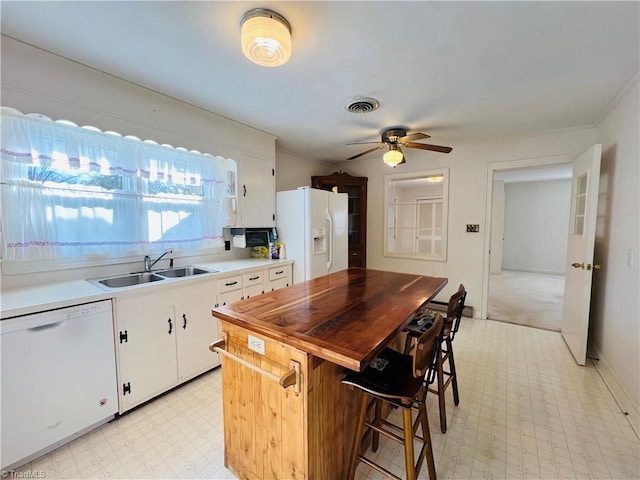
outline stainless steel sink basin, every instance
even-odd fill
[[[184,266],[182,267],[172,268],[159,271],[147,272],[138,272],[105,278],[97,279],[89,279],[88,281],[101,287],[111,289],[131,287],[158,281],[169,281],[171,280],[218,272],[218,270],[213,270],[205,269],[193,266]]]
[[[141,284],[164,280],[165,278],[154,273],[141,272],[141,273],[128,274],[99,280],[96,282],[110,288],[119,288],[133,286]]]
[[[155,273],[164,277],[174,278],[191,276],[204,274],[211,273],[215,273],[218,271],[202,269],[197,267],[191,266],[184,266],[155,272]]]

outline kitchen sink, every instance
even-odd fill
[[[217,270],[207,270],[200,268],[192,266],[185,266],[154,272],[158,275],[171,278],[184,277],[204,274],[211,273],[217,273]]]
[[[119,288],[133,286],[152,282],[165,280],[165,278],[154,273],[141,272],[143,273],[139,273],[129,274],[97,280],[98,283],[110,288]]]
[[[153,282],[189,277],[206,274],[217,273],[219,270],[213,270],[205,269],[193,266],[185,266],[181,267],[173,268],[158,271],[148,272],[138,272],[100,279],[89,279],[88,281],[99,286],[111,289],[119,288],[132,287],[143,284],[147,284]]]

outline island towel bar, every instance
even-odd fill
[[[227,357],[256,372],[268,377],[277,382],[281,387],[286,389],[290,386],[294,386],[294,391],[299,394],[300,391],[300,364],[292,359],[289,364],[291,368],[288,372],[281,376],[276,375],[253,364],[231,353],[224,349],[226,342],[227,333],[223,331],[222,338],[212,343],[209,348],[212,352],[216,352]]]

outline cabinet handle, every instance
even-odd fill
[[[234,285],[238,283],[237,281],[233,281],[235,282],[225,283],[225,286],[230,286]]]
[[[187,319],[186,314],[183,313],[182,317],[183,319],[183,329],[186,329],[187,327]]]
[[[225,345],[226,345],[227,333],[223,331],[222,338],[211,344],[209,348],[212,352],[216,352],[233,360],[242,365],[275,381],[284,389],[293,386],[296,393],[300,393],[300,363],[290,359],[290,369],[288,372],[281,376],[276,375],[253,364],[231,353],[224,349]]]
[[[275,272],[275,275],[279,275],[284,273],[284,271],[279,271]]]
[[[246,197],[247,192],[246,185],[243,185],[243,196]]]
[[[260,279],[260,276],[255,276],[257,277],[250,277],[249,280],[252,281]]]
[[[170,317],[168,320],[169,327],[168,334],[170,335],[172,332],[172,321]]]

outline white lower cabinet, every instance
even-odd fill
[[[268,284],[268,288],[264,291],[272,291],[287,287],[292,284],[292,265],[288,264],[283,266],[271,267],[268,272],[268,277],[269,281]]]
[[[219,355],[208,350],[209,345],[219,338],[218,320],[211,314],[211,309],[292,285],[292,265],[261,268],[199,282],[174,283],[171,287],[116,299],[116,332],[119,412],[122,413],[220,364]]]
[[[119,412],[124,412],[193,377],[220,364],[218,354],[208,350],[209,344],[218,339],[218,321],[211,314],[215,299],[214,282],[204,282],[193,285],[188,284],[142,295],[117,300],[116,335],[118,362]]]
[[[218,280],[218,290],[216,306],[224,306],[243,299],[244,298],[243,285],[243,275],[234,275]]]
[[[264,285],[264,271],[261,270],[243,274],[243,282],[244,298],[249,298],[257,296],[263,294],[265,290]]]

